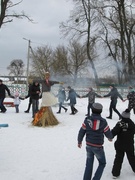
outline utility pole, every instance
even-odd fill
[[[31,45],[30,47],[31,41],[29,39],[23,38],[24,40],[28,41],[28,46],[27,59],[27,66],[26,77],[27,75],[26,83],[27,87],[26,88],[28,91],[28,83],[29,71],[29,67],[30,53],[30,49]]]

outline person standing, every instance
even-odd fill
[[[65,111],[66,112],[67,112],[67,108],[64,107],[63,104],[66,99],[66,97],[65,88],[61,85],[60,85],[57,97],[58,97],[59,105],[59,111],[56,113],[61,113],[61,109],[62,107]]]
[[[72,89],[69,85],[67,88],[69,92],[68,95],[67,100],[66,101],[70,100],[71,114],[69,115],[73,115],[77,113],[78,111],[75,107],[76,101],[76,97],[80,97],[79,98],[81,97],[76,93],[74,89]]]
[[[91,86],[89,89],[89,92],[85,95],[81,96],[81,98],[83,98],[88,97],[88,101],[87,112],[86,116],[90,116],[90,110],[92,107],[92,105],[95,101],[95,97],[100,97],[101,99],[102,96],[97,94],[93,89]]]
[[[82,142],[85,135],[86,135],[86,148],[87,154],[86,165],[83,180],[91,180],[100,180],[102,176],[102,174],[106,165],[106,159],[103,146],[104,140],[104,135],[109,139],[107,140],[112,141],[113,137],[109,127],[106,120],[101,115],[103,107],[102,104],[98,103],[93,103],[92,108],[92,115],[88,117],[86,117],[83,124],[79,131],[78,136],[78,147],[81,148],[82,146]],[[93,165],[94,161],[94,157],[96,157],[98,161],[99,164],[93,178],[92,177]]]
[[[7,110],[4,105],[3,103],[6,96],[6,91],[10,97],[11,96],[9,88],[4,84],[3,83],[3,82],[0,78],[0,108],[2,113],[5,113]]]
[[[18,92],[16,92],[14,96],[12,96],[10,97],[14,99],[14,104],[16,112],[17,113],[19,113],[19,107],[21,100],[24,100],[24,98],[20,97]]]
[[[129,86],[129,92],[127,96],[127,100],[126,98],[124,101],[128,100],[129,101],[128,104],[128,108],[131,112],[132,108],[135,115],[135,91],[133,87],[131,86]]]
[[[35,115],[38,111],[39,109],[39,104],[40,92],[41,94],[40,90],[40,86],[38,82],[36,81],[34,81],[32,86],[31,87],[30,91],[32,102],[32,115],[33,119]]]
[[[114,145],[116,152],[116,153],[112,170],[112,174],[114,179],[115,179],[120,176],[122,165],[125,153],[126,153],[128,161],[134,173],[135,173],[135,158],[134,139],[135,129],[135,125],[131,119],[130,118],[130,111],[127,109],[121,114],[122,120],[118,122],[112,130],[113,137],[117,136],[117,138]]]
[[[28,105],[27,110],[23,111],[26,113],[29,113],[32,103],[32,100],[30,92],[31,94],[31,88],[33,80],[30,80],[28,92],[27,96],[25,96],[25,99],[29,98],[29,102]]]
[[[110,97],[111,99],[109,110],[109,112],[110,112],[108,117],[105,118],[112,119],[112,114],[114,110],[118,115],[119,117],[119,119],[121,119],[121,115],[117,109],[116,108],[118,96],[124,103],[124,101],[122,97],[119,93],[117,89],[114,85],[111,85],[110,87],[111,91],[106,95],[102,96],[105,97]]]

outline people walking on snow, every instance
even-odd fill
[[[109,110],[109,116],[105,118],[112,119],[112,116],[114,110],[118,115],[119,117],[119,119],[121,119],[121,115],[117,109],[116,110],[117,101],[118,97],[124,102],[123,98],[119,93],[116,87],[112,84],[111,86],[110,84],[110,89],[111,89],[109,93],[103,96],[104,97],[110,97],[111,99]]]
[[[71,108],[71,112],[70,115],[73,115],[77,113],[78,111],[75,107],[76,101],[76,97],[80,97],[79,98],[81,97],[76,93],[74,89],[72,89],[69,85],[67,88],[69,92],[68,91],[68,96],[66,101],[70,100],[70,103],[69,104]]]
[[[86,116],[90,116],[90,110],[92,107],[92,105],[95,101],[95,97],[100,97],[101,99],[102,96],[97,94],[93,89],[91,86],[89,89],[89,92],[85,95],[81,96],[81,98],[83,98],[88,97],[88,101],[87,112]]]
[[[128,108],[131,112],[132,108],[135,115],[135,91],[133,87],[131,86],[129,86],[129,92],[127,96],[127,100],[126,98],[124,101],[128,100],[129,101],[128,104]]]
[[[61,113],[61,109],[62,107],[65,111],[66,112],[67,112],[67,108],[64,107],[63,104],[66,99],[66,97],[65,88],[61,85],[60,84],[59,90],[57,95],[59,103],[59,109],[57,113]]]
[[[90,179],[96,180],[100,180],[102,176],[104,169],[106,165],[106,159],[103,145],[104,143],[104,135],[109,139],[107,140],[112,141],[113,136],[107,123],[106,119],[104,119],[101,115],[103,108],[103,106],[99,103],[93,103],[92,108],[92,112],[91,116],[86,117],[83,124],[79,131],[78,136],[78,147],[81,148],[82,146],[82,142],[85,135],[86,135],[86,150],[87,154],[86,165],[83,180],[92,180]],[[96,157],[99,163],[96,171],[92,178],[93,167],[94,163],[94,157]]]
[[[5,113],[7,110],[4,105],[3,103],[6,96],[6,91],[8,94],[8,96],[11,96],[9,88],[4,84],[3,83],[3,82],[0,78],[0,108],[2,113]]]
[[[112,170],[112,174],[114,179],[115,179],[120,176],[122,165],[125,153],[126,153],[128,161],[134,173],[135,173],[135,156],[134,141],[135,129],[135,125],[131,119],[130,118],[130,111],[127,109],[121,114],[122,120],[118,122],[112,130],[113,137],[117,136],[117,138],[114,145],[116,152],[116,153]]]

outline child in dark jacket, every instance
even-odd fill
[[[117,136],[117,140],[116,140],[114,145],[116,152],[116,153],[112,170],[112,174],[114,179],[121,175],[120,174],[124,157],[124,156],[126,152],[127,158],[131,167],[134,173],[135,171],[135,162],[134,145],[134,139],[135,129],[135,125],[131,119],[130,118],[130,111],[127,109],[121,114],[122,120],[118,122],[114,128],[113,127],[112,132],[113,136]]]
[[[109,139],[107,140],[112,141],[113,136],[107,123],[106,119],[102,118],[100,114],[101,114],[103,107],[100,103],[93,103],[92,108],[92,115],[85,118],[84,122],[82,125],[82,126],[79,131],[78,138],[78,146],[80,149],[82,145],[82,141],[85,135],[86,135],[86,147],[87,155],[86,166],[83,180],[91,180],[93,168],[94,161],[94,157],[96,157],[99,163],[99,164],[93,178],[93,180],[100,180],[106,164],[106,160],[103,146],[104,142],[104,135]]]
[[[101,99],[102,96],[97,94],[93,89],[91,86],[89,89],[89,92],[85,95],[81,96],[81,98],[83,98],[88,97],[88,101],[87,112],[86,116],[90,116],[90,110],[92,107],[92,105],[95,101],[95,97],[100,97]]]

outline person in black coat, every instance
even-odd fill
[[[69,85],[67,88],[69,92],[68,94],[67,101],[70,100],[71,114],[72,115],[76,114],[78,111],[75,107],[76,101],[76,97],[80,97],[79,98],[81,97],[76,93],[74,89],[72,89]]]
[[[29,87],[27,96],[25,96],[25,99],[29,98],[29,102],[28,105],[27,110],[23,111],[26,113],[29,113],[32,103],[32,100],[30,92],[31,94],[31,90],[32,84],[29,84]]]
[[[131,119],[130,118],[130,112],[127,108],[121,115],[122,119],[123,120],[119,121],[116,125],[111,131],[113,135],[114,136],[112,137],[117,136],[117,140],[116,140],[114,145],[116,152],[116,153],[112,170],[112,174],[116,179],[119,175],[120,176],[122,165],[125,153],[126,153],[127,157],[127,158],[132,169],[135,174],[135,162],[134,143],[135,125]]]
[[[124,101],[128,100],[129,101],[128,104],[128,108],[131,112],[132,108],[135,115],[135,91],[133,87],[131,86],[129,86],[129,92],[127,96],[127,100],[126,98]]]
[[[5,107],[3,103],[6,96],[6,91],[10,97],[11,96],[10,91],[6,85],[2,83],[4,82],[0,79],[0,108],[2,113],[5,113],[7,109]]]
[[[56,113],[61,113],[61,109],[62,107],[65,111],[66,112],[67,112],[67,108],[64,107],[63,104],[66,99],[66,97],[65,88],[61,85],[60,85],[57,97],[58,97],[59,105],[59,111]]]
[[[91,109],[93,104],[95,101],[95,97],[100,97],[101,99],[102,96],[97,94],[93,89],[91,86],[89,89],[89,92],[85,95],[81,96],[81,98],[83,98],[88,97],[88,101],[87,112],[86,116],[90,116],[90,109]]]
[[[109,106],[109,111],[110,113],[108,117],[105,118],[112,119],[112,114],[114,110],[118,115],[119,117],[119,119],[121,119],[121,115],[117,109],[116,108],[118,96],[124,103],[124,101],[122,97],[119,93],[117,89],[114,85],[112,85],[110,86],[111,90],[108,94],[103,96],[104,97],[110,97],[111,99],[110,108]]]
[[[38,111],[39,104],[40,92],[41,94],[40,90],[40,86],[38,82],[36,81],[34,81],[30,89],[30,91],[32,102],[32,116],[33,118]]]

